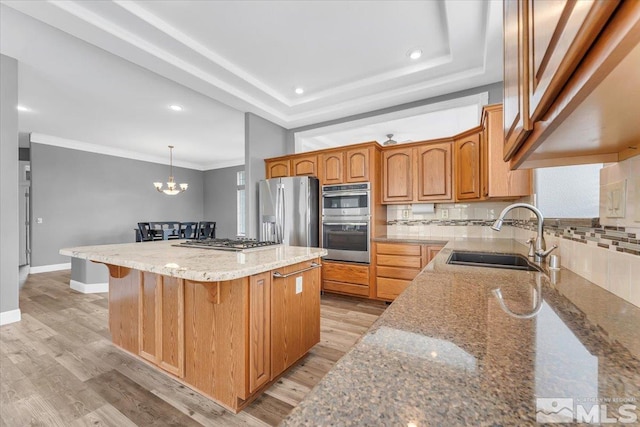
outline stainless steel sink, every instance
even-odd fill
[[[530,262],[525,256],[518,254],[508,254],[479,252],[457,251],[453,250],[447,261],[447,264],[463,265],[472,266],[511,269],[515,270],[534,271],[543,271],[540,267]]]

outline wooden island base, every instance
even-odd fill
[[[113,265],[109,265],[109,326],[114,344],[140,358],[235,413],[240,411],[320,341],[320,259],[316,259],[277,269],[279,275],[272,271],[232,280],[216,282],[197,282]]]

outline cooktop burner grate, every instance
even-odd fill
[[[265,248],[279,244],[275,242],[259,241],[252,239],[220,239],[218,238],[214,239],[189,240],[172,246],[185,247],[234,251],[241,251]]]

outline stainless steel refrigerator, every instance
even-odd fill
[[[293,246],[319,247],[319,182],[317,178],[311,177],[285,177],[259,181],[259,195],[260,241],[273,241]]]

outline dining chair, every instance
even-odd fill
[[[198,222],[180,222],[180,238],[187,239],[198,239]]]
[[[149,241],[158,240],[158,239],[151,226],[149,222],[138,222],[137,224],[141,239],[141,241]]]
[[[206,221],[201,221],[198,225],[198,238],[201,239],[215,238],[216,222]]]
[[[175,239],[181,239],[180,228],[180,222],[174,221],[167,221],[163,223],[163,234],[168,240]]]

